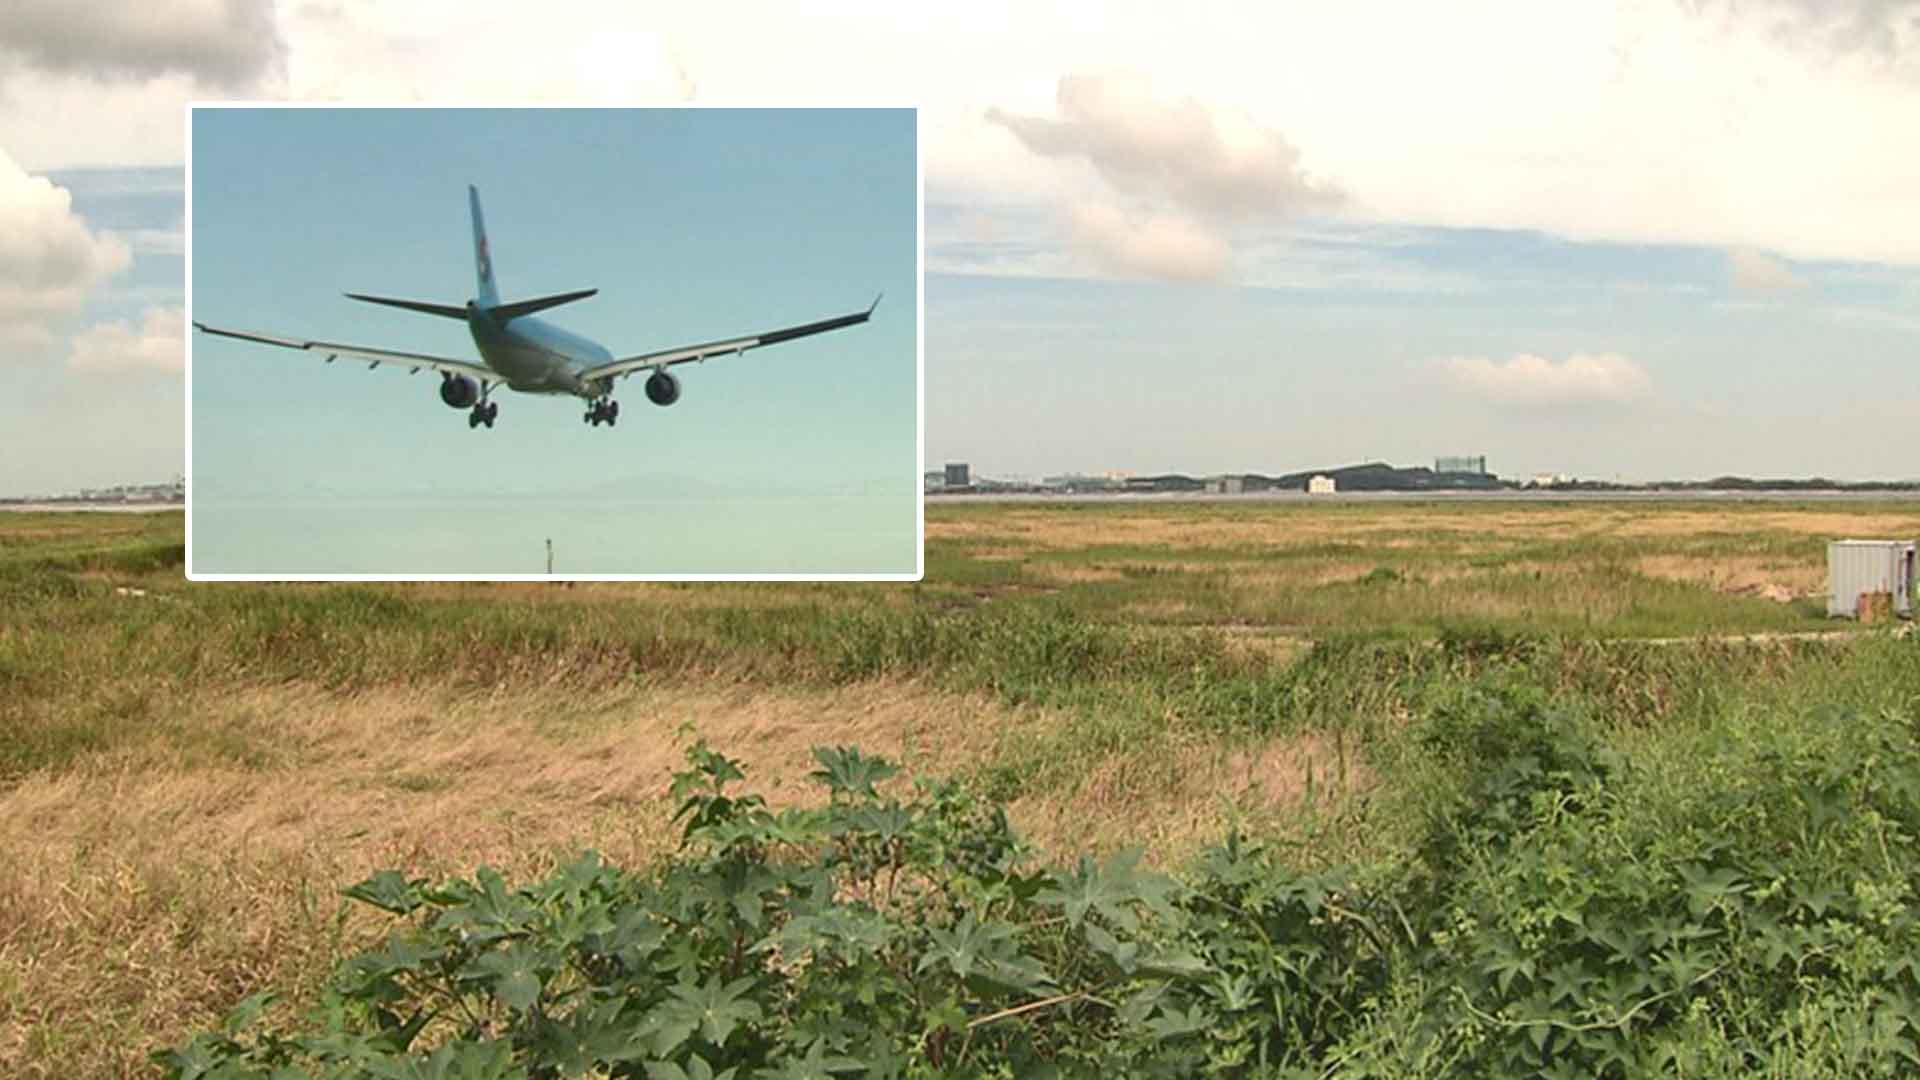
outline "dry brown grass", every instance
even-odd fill
[[[164,740],[91,759],[60,775],[39,774],[0,794],[0,1075],[120,1075],[141,1072],[147,1050],[208,1024],[232,1000],[265,986],[311,989],[332,964],[381,924],[366,914],[342,915],[336,889],[385,867],[436,877],[494,864],[512,880],[527,880],[588,846],[633,865],[672,849],[667,786],[683,759],[683,722],[747,765],[750,786],[781,806],[818,800],[809,748],[819,743],[856,743],[928,775],[954,771],[1049,715],[896,682],[831,690],[617,690],[569,700],[542,689],[467,696],[436,688],[386,689],[342,696],[300,686],[257,689],[189,701],[186,720],[235,745],[262,748],[238,755],[255,763],[171,750]]]
[[[1809,536],[1912,536],[1920,534],[1920,514],[1825,508],[1776,507],[1733,502],[1710,509],[1654,503],[1627,506],[1612,504],[1546,509],[1504,508],[1484,503],[1350,505],[1330,511],[1325,506],[1197,504],[1104,508],[1098,513],[1063,514],[1049,508],[1006,510],[986,515],[928,513],[926,524],[927,539],[994,543],[1000,558],[1015,550],[1070,550],[1102,545],[1166,546],[1171,548],[1252,545],[1298,546],[1336,541],[1425,549],[1447,543],[1475,545],[1494,537],[1501,542],[1543,542],[1591,536],[1676,537],[1727,531],[1770,531]]]
[[[209,1024],[228,1003],[266,985],[309,996],[338,959],[383,932],[383,918],[340,903],[337,888],[388,866],[422,877],[469,873],[483,863],[526,881],[585,847],[632,866],[662,855],[675,845],[666,788],[683,759],[685,723],[748,768],[748,785],[778,806],[818,803],[810,747],[845,742],[895,758],[920,775],[951,773],[1063,721],[1055,714],[898,681],[827,690],[625,688],[564,699],[543,688],[467,695],[436,687],[386,688],[342,695],[302,686],[249,689],[185,702],[185,720],[229,745],[230,756],[181,751],[171,740],[144,741],[0,792],[0,905],[0,1072],[14,1076],[123,1075],[141,1072],[147,1051]],[[1219,835],[1229,817],[1297,813],[1310,786],[1328,799],[1367,782],[1356,764],[1339,781],[1324,739],[1307,735],[1230,754],[1198,741],[1172,755],[1117,752],[1096,762],[1075,790],[1020,799],[1009,808],[1016,827],[1050,859],[1137,843],[1164,863]],[[1300,643],[1249,642],[1288,656]]]
[[[1824,567],[1814,564],[1791,563],[1777,558],[1741,556],[1690,557],[1686,556],[1649,556],[1636,561],[1635,568],[1646,576],[1704,585],[1717,591],[1733,594],[1795,597],[1820,595],[1825,590],[1826,574]]]
[[[1234,824],[1258,823],[1263,834],[1281,837],[1298,836],[1314,816],[1331,813],[1375,784],[1373,773],[1330,735],[1318,731],[1293,734],[1231,750],[1214,741],[1193,740],[1166,754],[1113,756],[1093,767],[1083,784],[1071,791],[1019,798],[1010,804],[1009,813],[1018,822],[1032,822],[1031,835],[1044,849],[1057,852],[1143,845],[1151,862],[1163,862],[1170,853],[1187,853],[1219,840]]]
[[[1383,513],[1372,507],[1329,513],[1318,507],[1261,507],[1258,514],[1231,513],[1218,504],[1191,504],[1172,509],[1149,507],[1104,510],[1100,513],[1064,515],[1047,509],[1008,511],[983,518],[927,515],[926,535],[929,540],[960,540],[993,545],[998,550],[1070,550],[1113,545],[1162,546],[1170,548],[1257,546],[1296,546],[1334,541],[1355,541],[1413,533],[1430,539],[1435,533],[1474,537],[1490,532],[1555,535],[1540,529],[1539,515],[1489,510],[1483,506],[1469,516],[1456,509],[1408,508],[1406,513]]]
[[[231,753],[180,750],[179,740],[140,741],[55,774],[36,773],[0,797],[0,1075],[126,1076],[143,1072],[147,1051],[204,1028],[241,995],[272,985],[307,1000],[338,960],[385,931],[383,917],[341,904],[337,889],[384,867],[435,878],[493,864],[512,880],[531,880],[585,847],[637,866],[674,848],[667,785],[683,761],[686,723],[748,768],[748,785],[778,806],[818,803],[811,746],[850,743],[900,761],[916,775],[950,774],[1064,722],[1061,715],[899,681],[820,690],[628,688],[564,697],[544,687],[465,695],[442,687],[384,688],[346,695],[289,685],[193,698],[155,723],[192,724]],[[1322,807],[1371,782],[1357,762],[1340,766],[1324,736],[1305,734],[1229,752],[1203,739],[1096,759],[1074,789],[1026,796],[1009,807],[1015,826],[1049,859],[1138,844],[1166,864],[1220,835],[1227,821],[1257,818],[1281,830],[1313,802]]]
[[[1920,534],[1920,514],[1897,514],[1878,512],[1814,509],[1767,510],[1735,509],[1714,511],[1670,510],[1661,513],[1634,515],[1613,530],[1622,537],[1694,535],[1737,529],[1741,531],[1770,531],[1838,539],[1850,537],[1910,537]]]

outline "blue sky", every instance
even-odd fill
[[[1484,453],[1495,471],[1638,479],[1820,474],[1849,479],[1913,477],[1914,357],[1920,353],[1920,142],[1888,135],[1920,129],[1920,27],[1915,0],[1474,0],[1470,3],[1104,5],[1065,0],[938,11],[859,0],[819,10],[757,0],[660,8],[587,0],[533,8],[503,0],[235,4],[150,0],[145,22],[41,0],[0,25],[0,238],[0,419],[32,453],[0,456],[0,493],[165,477],[181,467],[180,379],[178,196],[113,197],[103,181],[178,183],[189,99],[917,105],[926,191],[926,455],[1004,476],[1078,470],[1287,471],[1374,458],[1415,465],[1443,453]],[[470,281],[459,192],[471,180],[485,193],[505,287],[517,296],[597,284],[604,294],[555,315],[622,351],[706,336],[725,310],[705,286],[814,312],[864,303],[865,291],[806,261],[844,255],[835,238],[769,245],[845,207],[797,205],[784,217],[714,219],[732,235],[719,245],[681,234],[707,224],[698,196],[751,193],[762,171],[806,170],[812,149],[777,132],[706,145],[668,121],[644,155],[617,140],[558,139],[550,159],[590,150],[618,161],[618,215],[582,173],[528,180],[525,160],[483,132],[451,133],[379,159],[266,135],[231,174],[237,200],[298,199],[301,212],[258,218],[244,239],[281,263],[238,268],[223,285],[237,306],[206,318],[446,351],[461,345],[456,325],[340,300],[346,288],[461,299]],[[430,386],[382,371],[355,378],[260,351],[225,354],[249,404],[230,423],[330,439],[342,471],[398,487],[473,490],[498,479],[460,453],[399,466],[362,448],[395,425],[439,425]],[[660,484],[685,472],[657,422],[730,403],[707,424],[713,461],[751,470],[750,444],[799,414],[751,411],[764,383],[713,363],[693,374],[683,403],[616,434]],[[878,384],[835,385],[835,366],[791,360],[807,377],[790,392],[831,420],[814,442],[838,464],[859,459],[850,411]],[[559,404],[506,398],[493,445],[561,428],[535,422]],[[308,454],[234,462],[223,483],[263,491]],[[738,366],[769,373],[790,356],[771,350]],[[316,420],[344,400],[352,415]]]
[[[1896,435],[1920,412],[1920,387],[1913,375],[1920,338],[1920,272],[1860,262],[1776,260],[1796,283],[1768,290],[1737,285],[1725,251],[1706,247],[1563,240],[1537,231],[1299,223],[1293,241],[1260,253],[1247,275],[1273,284],[1095,280],[1058,277],[1047,241],[1011,225],[984,230],[1003,239],[987,243],[959,237],[954,223],[979,211],[933,203],[928,206],[927,461],[966,461],[988,474],[1033,476],[1068,471],[1283,472],[1369,460],[1428,465],[1437,454],[1483,454],[1501,475],[1562,472],[1607,479],[1696,478],[1724,474],[1858,478],[1920,477]],[[1578,354],[1618,356],[1643,378],[1626,386],[1564,386],[1531,393],[1512,357],[1537,354],[1558,365]],[[1487,359],[1493,380],[1461,377],[1461,358]],[[951,272],[992,263],[995,273]],[[1018,441],[984,433],[1021,431]]]
[[[460,304],[475,292],[465,185],[479,187],[503,300],[597,286],[601,294],[542,316],[628,355],[799,324],[866,308],[878,292],[887,295],[871,323],[676,369],[683,395],[670,409],[650,406],[635,379],[617,385],[623,409],[618,427],[586,426],[579,400],[499,392],[497,427],[469,430],[465,412],[442,405],[434,377],[200,335],[192,341],[193,499],[258,505],[258,521],[244,526],[253,542],[271,548],[279,500],[460,499],[478,528],[530,496],[576,496],[596,501],[823,496],[886,497],[904,542],[885,570],[911,572],[917,504],[917,214],[914,116],[910,110],[723,110],[208,109],[195,111],[192,171],[193,318],[215,325],[473,359],[463,323],[349,301],[347,290]],[[770,568],[615,561],[583,572],[759,572]],[[872,572],[866,564],[774,567],[794,572]],[[487,572],[448,563],[440,573]]]
[[[138,327],[149,311],[177,315],[184,298],[183,171],[173,166],[121,168],[97,167],[53,171],[46,186],[68,194],[75,217],[95,225],[98,231],[71,244],[49,244],[51,260],[75,278],[40,292],[26,276],[24,301],[11,306],[0,298],[0,312],[9,322],[0,332],[0,426],[14,451],[0,455],[0,492],[9,495],[52,493],[117,483],[170,481],[183,470],[181,351],[177,328],[169,330],[157,361],[151,351],[119,360],[84,345],[102,342],[102,331]]]

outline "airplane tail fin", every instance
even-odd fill
[[[489,248],[477,190],[473,185],[469,185],[475,252],[478,294],[476,304],[496,320],[503,322],[594,295],[598,289],[588,289],[502,304],[493,274]],[[467,307],[407,299],[348,293],[348,298],[465,321],[469,317]]]
[[[598,289],[586,289],[556,295],[494,305],[489,308],[489,313],[501,322],[589,297],[597,293]]]
[[[446,305],[423,301],[347,293],[348,298],[461,320],[466,320],[466,308],[453,305]]]
[[[474,239],[477,279],[477,302],[484,307],[493,308],[500,304],[477,188],[469,184],[470,204]]]

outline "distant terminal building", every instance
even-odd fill
[[[970,485],[970,469],[968,463],[946,463],[945,468],[945,475],[944,480],[946,488],[963,488]]]
[[[1334,478],[1326,475],[1315,475],[1308,480],[1306,490],[1309,495],[1335,494],[1336,490],[1336,482]]]
[[[1209,478],[1206,483],[1206,491],[1211,494],[1220,494],[1235,495],[1244,493],[1245,479],[1242,475],[1223,475]]]
[[[1487,474],[1486,459],[1484,455],[1478,456],[1441,456],[1436,458],[1434,469],[1435,474],[1466,474],[1483,475]]]
[[[1048,489],[1071,492],[1092,492],[1113,490],[1124,486],[1124,481],[1112,479],[1109,475],[1096,476],[1076,473],[1067,473],[1045,477],[1041,480],[1041,486]]]
[[[1206,489],[1206,481],[1178,474],[1165,474],[1154,476],[1131,476],[1126,479],[1123,490],[1134,493],[1200,492]]]

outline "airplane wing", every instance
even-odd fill
[[[424,368],[451,374],[467,375],[486,385],[502,381],[500,374],[480,364],[446,357],[330,342],[294,339],[214,327],[195,321],[193,326],[206,333],[289,348],[325,353],[329,362],[337,356],[344,355],[371,360],[370,368],[376,368],[384,363],[407,366],[415,371]]]
[[[581,371],[581,378],[588,381],[606,378],[623,377],[638,371],[658,369],[719,355],[736,354],[748,350],[867,322],[881,299],[877,297],[867,310],[802,325],[695,345],[683,346],[619,359]]]

